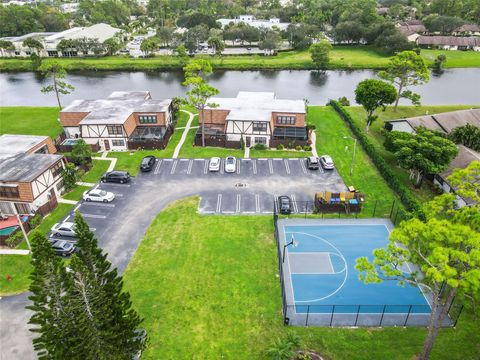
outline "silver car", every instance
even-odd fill
[[[115,195],[111,192],[108,192],[104,190],[98,189],[94,189],[84,192],[83,197],[84,200],[88,202],[93,201],[98,202],[102,202],[107,203],[112,201],[115,199]]]
[[[322,155],[320,158],[320,162],[324,170],[331,170],[335,168],[334,163],[332,159],[329,155]]]
[[[56,236],[61,236],[74,237],[76,236],[75,229],[75,224],[72,222],[64,222],[62,223],[57,223],[51,228],[51,232]]]
[[[220,167],[221,161],[219,157],[213,157],[210,159],[209,166],[209,171],[212,172],[216,172],[220,170]]]
[[[225,172],[228,173],[232,173],[236,172],[236,158],[232,156],[230,156],[225,159]]]

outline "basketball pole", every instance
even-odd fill
[[[285,244],[283,249],[282,264],[284,263],[285,259],[286,248],[291,245],[294,245],[295,244],[295,240],[293,235],[292,233],[291,241],[289,243]]]

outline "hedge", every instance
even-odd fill
[[[358,138],[359,142],[389,186],[399,197],[402,203],[408,211],[415,212],[421,217],[423,217],[423,213],[421,209],[421,204],[413,195],[408,187],[407,187],[399,181],[391,170],[389,165],[377,151],[375,147],[370,140],[354,122],[350,115],[338,101],[330,100],[329,104],[349,126],[354,135]]]

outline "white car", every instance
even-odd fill
[[[63,236],[74,237],[76,236],[75,229],[75,224],[72,222],[65,222],[61,223],[57,223],[51,228],[51,232],[52,232],[54,236]]]
[[[229,173],[233,173],[236,172],[236,158],[232,156],[228,156],[225,160],[225,172]]]
[[[320,158],[320,162],[324,170],[333,170],[335,166],[334,167],[334,163],[332,159],[329,155],[322,155]]]
[[[213,157],[210,159],[209,166],[209,171],[212,172],[216,172],[220,170],[220,167],[221,161],[219,157]]]
[[[83,200],[90,202],[90,201],[101,202],[107,203],[112,201],[115,199],[115,195],[112,192],[108,192],[104,190],[98,189],[93,189],[83,193]]]

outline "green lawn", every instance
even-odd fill
[[[311,151],[307,151],[285,150],[276,150],[272,149],[264,150],[260,150],[250,149],[250,157],[253,158],[305,158],[311,155]]]
[[[319,351],[329,359],[342,360],[385,359],[402,360],[411,359],[420,352],[426,332],[421,328],[369,328],[360,329],[313,327],[286,327],[282,325],[280,288],[271,216],[202,216],[197,213],[198,198],[190,198],[174,204],[158,215],[147,232],[124,275],[125,287],[130,293],[134,306],[145,320],[143,326],[147,329],[150,340],[142,359],[266,359],[265,351],[274,339],[285,336],[287,331],[295,332],[300,336],[305,347]],[[442,329],[432,355],[432,360],[475,359],[480,350],[480,335],[478,321],[464,311],[456,329]]]
[[[54,140],[63,130],[58,120],[59,109],[56,107],[0,107],[0,134],[14,134],[37,135],[42,135],[49,136]],[[38,96],[43,96],[40,92]]]
[[[418,198],[423,201],[427,201],[437,194],[429,182],[424,182],[422,189],[415,189],[410,180],[408,172],[398,167],[393,154],[385,150],[383,146],[384,138],[382,132],[385,121],[389,120],[405,118],[427,114],[432,114],[471,108],[471,106],[463,105],[451,105],[449,106],[399,106],[395,114],[392,107],[388,107],[385,112],[378,111],[379,119],[372,124],[369,131],[370,138],[380,153],[391,166],[393,171],[404,184],[407,185]],[[362,107],[348,107],[346,108],[360,128],[365,128],[365,112]]]
[[[61,196],[65,199],[78,201],[82,199],[83,195],[84,192],[90,189],[90,187],[84,186],[76,186],[75,188],[68,193],[67,193]]]
[[[313,106],[308,108],[308,115],[309,123],[316,124],[316,132],[317,140],[316,147],[319,154],[327,154],[332,156],[336,167],[347,186],[352,185],[366,195],[366,203],[361,216],[371,217],[375,203],[378,200],[375,217],[388,217],[392,206],[392,202],[396,197],[393,192],[386,183],[361,147],[357,146],[352,176],[349,173],[351,163],[353,148],[353,140],[349,139],[344,139],[344,136],[352,136],[350,130],[344,122],[331,107],[325,107]]]
[[[87,172],[82,176],[80,181],[84,182],[95,183],[99,181],[101,176],[105,173],[110,165],[110,161],[104,160],[98,160],[92,159],[93,167]]]
[[[159,56],[151,58],[134,59],[127,56],[112,56],[99,58],[59,58],[54,60],[61,63],[68,70],[121,70],[125,71],[160,70],[176,70],[181,69],[183,65],[177,56]],[[313,65],[308,51],[298,51],[281,52],[276,56],[246,55],[224,56],[220,58],[206,55],[200,55],[201,58],[207,58],[211,60],[215,69],[235,70],[262,69],[313,69]],[[369,46],[335,46],[331,52],[330,69],[351,69],[382,68],[387,65],[389,57]],[[446,67],[480,67],[480,53],[472,51],[454,51],[422,50],[421,55],[431,64],[438,54],[443,53],[447,55]],[[31,61],[26,59],[2,58],[0,62],[0,71],[32,71]],[[45,64],[52,59],[43,59]]]
[[[138,174],[141,161],[145,156],[152,155],[156,157],[165,157],[165,150],[138,150],[133,152],[109,152],[107,157],[117,158],[117,162],[115,168],[117,170],[127,171],[134,176]],[[173,137],[173,134],[170,140],[171,141]]]
[[[31,255],[0,255],[0,296],[11,295],[26,291],[29,285],[29,277],[32,267],[30,263],[31,259]],[[10,275],[11,279],[10,281],[6,280],[8,275]]]
[[[74,207],[74,205],[69,204],[59,203],[55,209],[49,214],[44,218],[42,223],[35,229],[46,235],[54,224],[62,221]]]

